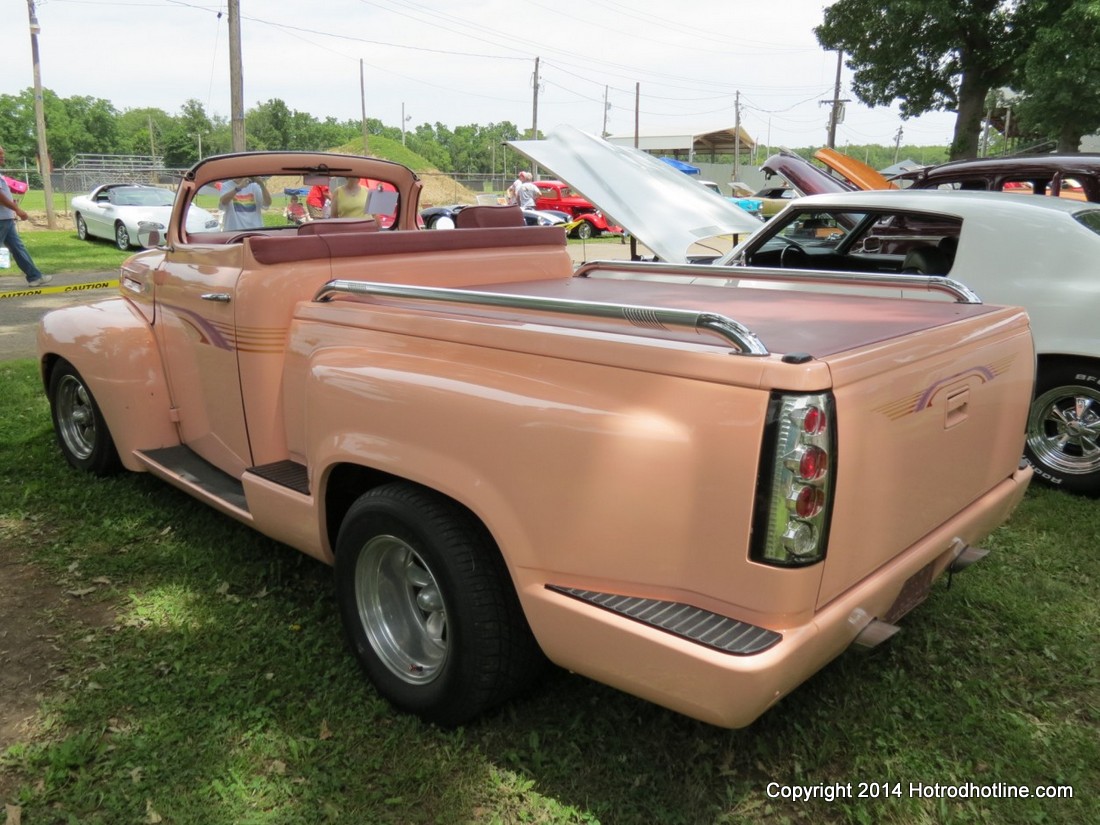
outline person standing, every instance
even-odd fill
[[[508,205],[514,205],[519,203],[519,192],[525,181],[526,175],[526,171],[518,171],[516,178],[506,191],[506,200]]]
[[[17,231],[16,220],[28,220],[28,215],[15,200],[6,180],[0,175],[0,247],[5,247],[10,251],[12,259],[24,274],[28,285],[34,287],[47,284],[52,281],[52,276],[42,274],[26,249]],[[0,145],[0,168],[5,162],[5,149]]]
[[[534,209],[540,191],[533,181],[530,173],[525,171],[521,173],[523,179],[516,192],[518,205],[524,209]]]
[[[343,218],[358,217],[373,218],[367,212],[369,191],[360,178],[348,178],[344,184],[331,190],[331,218]]]
[[[311,187],[306,199],[306,208],[311,219],[320,219],[328,216],[325,211],[330,199],[329,186],[317,184]]]
[[[237,178],[223,186],[219,204],[223,212],[223,230],[228,231],[255,229],[263,227],[262,209],[270,207],[272,201],[271,197],[262,178],[253,177]]]

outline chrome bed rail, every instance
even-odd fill
[[[339,294],[421,301],[431,301],[525,310],[623,321],[638,327],[663,330],[673,327],[686,328],[718,335],[736,347],[738,355],[767,356],[769,351],[755,334],[741,323],[718,313],[678,309],[607,303],[447,288],[421,287],[337,279],[323,284],[314,297],[314,301],[324,302]]]
[[[770,269],[735,266],[718,266],[703,264],[682,264],[641,261],[593,261],[579,266],[574,273],[576,277],[588,277],[591,273],[618,272],[628,274],[644,274],[690,278],[699,277],[762,281],[795,281],[843,286],[876,286],[941,292],[952,296],[957,303],[982,304],[980,297],[964,284],[943,276],[885,273],[826,272],[792,269]]]

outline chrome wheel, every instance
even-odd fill
[[[97,437],[96,417],[87,388],[74,375],[68,374],[61,377],[56,387],[55,412],[59,436],[68,452],[79,460],[88,460],[95,449]]]
[[[1044,467],[1059,473],[1082,475],[1100,472],[1100,390],[1079,386],[1063,386],[1054,388],[1037,397],[1031,407],[1027,429],[1027,445],[1034,459]]]
[[[440,588],[430,568],[408,543],[392,535],[379,535],[369,541],[360,555],[355,571],[354,587],[359,618],[374,651],[389,670],[406,683],[420,685],[433,682],[448,659],[447,614]]]
[[[75,219],[76,223],[76,228],[78,239],[82,240],[89,240],[89,237],[86,223],[84,219],[81,215],[77,214]]]
[[[123,223],[120,222],[116,224],[115,235],[116,246],[121,250],[126,251],[130,248],[131,244],[130,237],[127,229]]]
[[[537,678],[542,657],[528,627],[502,556],[482,523],[455,501],[417,485],[397,480],[364,492],[348,509],[337,536],[334,568],[337,602],[348,639],[365,672],[382,695],[398,707],[418,714],[424,719],[443,725],[462,724],[486,709],[509,699]]]
[[[55,434],[61,450],[69,464],[78,469],[102,476],[109,475],[122,469],[121,461],[106,422],[88,385],[72,365],[60,359],[52,368],[49,381],[48,394]]]

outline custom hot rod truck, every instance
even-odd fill
[[[588,264],[575,271],[560,227],[521,227],[508,207],[481,207],[485,225],[439,233],[416,230],[419,179],[405,167],[374,159],[326,154],[262,153],[206,158],[185,174],[166,233],[147,227],[144,250],[122,264],[119,297],[49,313],[39,332],[41,370],[61,451],[73,466],[100,475],[123,468],[152,473],[220,511],[333,566],[339,607],[352,647],[377,689],[397,706],[443,724],[457,724],[517,694],[547,661],[721,727],[745,726],[851,645],[875,645],[926,595],[933,580],[982,556],[977,545],[1007,517],[1024,493],[1031,471],[1020,464],[1034,362],[1027,317],[1021,310],[988,306],[946,279],[907,276],[910,286],[953,292],[956,302],[705,285],[731,276],[718,268],[624,262]],[[274,189],[357,177],[393,190],[367,199],[362,217],[238,231],[187,232],[186,209],[262,175]],[[763,269],[760,278],[798,277]]]

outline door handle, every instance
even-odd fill
[[[201,295],[201,300],[223,303],[229,303],[231,299],[230,293],[205,293]]]

